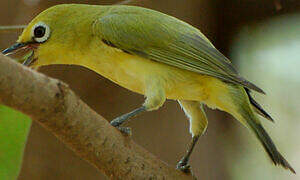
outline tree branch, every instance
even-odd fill
[[[47,129],[74,151],[77,155],[86,160],[109,177],[115,179],[192,179],[192,175],[187,175],[169,166],[133,142],[130,137],[125,137],[102,117],[82,102],[66,84],[58,80],[46,76],[21,65],[6,57],[0,54],[0,103],[20,111],[27,115]]]

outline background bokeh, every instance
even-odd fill
[[[263,123],[280,150],[294,167],[296,171],[300,172],[300,144],[299,137],[300,133],[299,112],[300,102],[300,0],[214,0],[139,0],[132,3],[164,12],[179,18],[199,28],[215,45],[218,49],[232,60],[243,76],[255,83],[267,92],[267,96],[254,94],[256,98],[275,119],[275,125],[262,119]],[[273,166],[270,162],[266,154],[254,136],[245,128],[230,116],[219,111],[207,109],[209,121],[208,129],[197,145],[190,161],[194,174],[201,179],[289,179],[300,179],[300,175],[294,175],[284,169]],[[56,180],[77,179],[93,180],[106,178],[93,167],[78,157],[44,128],[33,122],[28,138],[20,174],[18,179],[23,180]],[[133,139],[139,144],[162,160],[175,167],[178,160],[182,157],[191,138],[188,129],[188,121],[177,103],[169,100],[160,110],[144,114],[129,123],[133,130]],[[135,94],[112,83],[91,71],[77,66],[49,66],[41,69],[42,72],[64,81],[89,105],[100,114],[109,120],[140,106],[144,99],[141,95]],[[51,6],[62,3],[112,4],[119,1],[103,0],[0,0],[0,25],[26,24],[40,12]],[[14,42],[20,33],[0,33],[0,49],[5,48]],[[1,120],[6,119],[20,120],[19,116],[4,116],[0,114],[0,130],[5,132],[6,128],[1,128]],[[15,135],[0,133],[0,138]],[[0,166],[6,163],[0,157]]]

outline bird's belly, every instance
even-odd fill
[[[178,99],[202,101],[208,100],[212,91],[214,81],[220,81],[215,78],[181,69],[161,63],[150,60],[140,57],[131,55],[126,53],[108,54],[103,53],[98,57],[85,60],[84,66],[111,80],[117,84],[134,92],[141,94],[145,94],[145,89],[147,88],[148,82],[154,79],[160,81],[164,87],[167,99]]]
[[[115,48],[110,48],[102,44],[98,44],[99,41],[95,41],[96,44],[92,44],[86,47],[89,49],[83,49],[80,51],[75,51],[67,46],[48,48],[40,47],[35,54],[39,59],[35,65],[37,67],[52,64],[74,64],[86,67],[121,86],[139,94],[145,94],[145,90],[149,85],[149,81],[153,80],[160,81],[165,91],[166,96],[168,99],[201,101],[211,107],[215,107],[220,106],[224,100],[223,95],[226,94],[228,84],[225,83],[214,77],[203,75],[171,66],[150,60],[137,56],[131,55]]]

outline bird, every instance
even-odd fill
[[[6,55],[16,52],[22,48],[29,51],[23,64],[34,69],[43,66],[54,64],[61,64],[78,65],[90,69],[117,84],[131,91],[145,96],[145,101],[141,106],[128,113],[122,115],[111,121],[111,125],[117,128],[126,135],[130,133],[130,129],[121,125],[129,119],[142,113],[159,109],[167,99],[176,100],[180,105],[189,119],[192,139],[188,146],[187,151],[177,164],[177,168],[184,172],[190,172],[189,160],[196,143],[206,130],[208,121],[204,109],[205,105],[211,108],[227,112],[254,133],[275,165],[279,165],[295,173],[295,171],[288,162],[281,154],[260,122],[259,115],[273,122],[272,117],[257,103],[251,95],[251,91],[265,94],[263,90],[240,75],[233,66],[230,60],[219,51],[200,30],[187,23],[172,16],[150,9],[136,6],[122,5],[113,5],[61,4],[49,8],[37,15],[26,27],[15,44],[1,52]]]

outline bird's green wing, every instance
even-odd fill
[[[264,93],[261,89],[238,75],[231,63],[224,55],[219,52],[199,30],[184,22],[172,17],[156,11],[142,8],[126,6],[114,6],[100,18],[95,21],[94,26],[94,32],[99,37],[107,44],[120,49],[126,52],[183,69],[215,77],[228,82],[241,85],[259,92]]]

